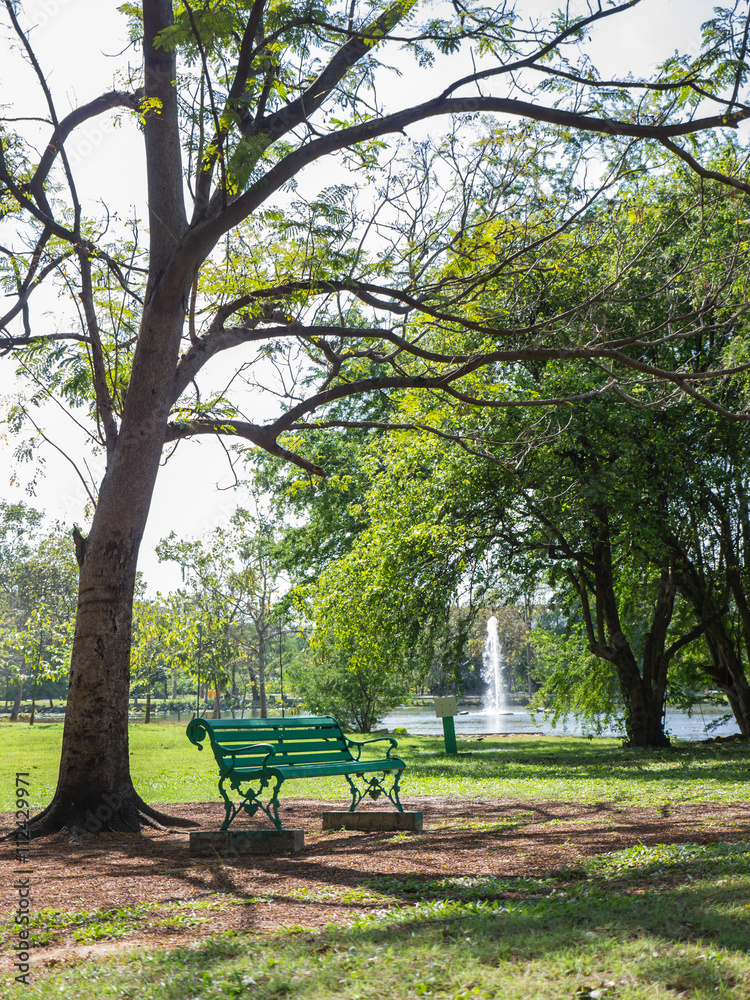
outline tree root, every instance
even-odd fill
[[[139,810],[141,821],[145,824],[159,829],[172,828],[189,828],[198,827],[200,824],[192,820],[187,819],[170,815],[157,810],[143,800],[135,792],[135,800]]]
[[[631,739],[623,742],[621,745],[623,749],[663,749],[672,747],[672,742],[665,734],[664,736],[645,741],[636,741]]]
[[[23,843],[30,840],[65,831],[73,837],[89,834],[95,835],[107,832],[139,832],[144,826],[159,829],[196,827],[200,825],[194,821],[160,812],[142,800],[132,788],[124,794],[102,793],[98,795],[87,794],[84,801],[76,801],[57,792],[49,805],[30,820],[23,834]],[[14,829],[2,839],[17,839],[18,831]]]

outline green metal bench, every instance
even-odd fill
[[[278,797],[283,782],[288,779],[343,775],[349,784],[353,800],[348,810],[353,813],[364,795],[376,799],[384,794],[402,814],[398,786],[406,762],[390,754],[397,746],[397,740],[387,736],[363,741],[352,740],[344,735],[338,722],[332,717],[305,718],[301,717],[284,718],[275,717],[266,719],[192,719],[187,728],[187,737],[201,750],[207,737],[220,770],[219,788],[225,804],[226,815],[221,830],[225,831],[242,808],[251,816],[261,809],[278,830],[282,830]],[[360,759],[363,746],[386,740],[390,745],[385,757],[377,760]],[[273,783],[272,793],[267,804],[260,801],[263,790]],[[227,790],[227,784],[243,801],[233,802]],[[390,790],[384,783],[387,774],[394,775]],[[354,778],[361,780],[362,789],[355,784]],[[249,785],[243,792],[241,785]]]

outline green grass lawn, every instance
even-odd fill
[[[0,995],[89,1000],[110,996],[135,1000],[207,1000],[248,997],[258,1000],[412,1000],[421,996],[453,1000],[743,1000],[750,995],[750,844],[740,836],[732,843],[643,845],[599,856],[542,878],[481,876],[416,879],[409,875],[366,877],[355,887],[333,888],[325,898],[366,897],[373,905],[370,915],[348,926],[329,926],[326,930],[217,935],[174,950],[150,950],[47,970],[34,969],[30,986],[20,987],[9,975],[0,988]],[[442,795],[515,799],[521,801],[621,802],[654,807],[670,802],[746,802],[750,747],[737,743],[682,745],[659,751],[626,751],[614,740],[524,737],[461,744],[459,757],[445,757],[440,739],[399,737],[399,748],[409,764],[403,797]],[[180,725],[131,726],[132,769],[139,792],[154,804],[218,799],[213,757],[189,744]],[[155,903],[139,899],[123,909],[86,912],[43,911],[33,915],[33,938],[43,945],[53,926],[68,926],[80,943],[128,938],[137,927],[209,927],[215,908],[273,902],[224,892],[204,900]],[[61,725],[4,725],[0,725],[0,808],[10,810],[15,770],[30,770],[34,804],[41,807],[53,791],[61,736]],[[286,786],[289,794],[344,800],[340,781],[329,779]]]
[[[432,795],[571,801],[589,804],[599,801],[623,801],[655,806],[671,802],[734,802],[746,799],[750,747],[739,743],[684,744],[663,750],[623,750],[618,740],[563,737],[511,737],[479,742],[459,742],[459,756],[446,756],[440,738],[399,736],[399,751],[410,766],[402,781],[402,797]],[[160,723],[130,725],[131,769],[137,789],[145,800],[155,804],[218,800],[216,764],[209,750],[200,751],[186,739],[184,726]],[[13,807],[15,771],[30,771],[32,806],[41,808],[54,792],[62,733],[61,722],[35,725],[2,723],[0,727],[0,811],[10,811]],[[339,778],[285,783],[284,794],[335,800],[348,798]]]
[[[93,1000],[111,996],[136,1000],[220,1000],[243,997],[298,1000],[408,1000],[420,997],[495,1000],[743,1000],[750,995],[750,844],[641,846],[601,856],[544,878],[450,877],[425,881],[393,876],[366,880],[358,891],[376,899],[380,909],[348,926],[247,935],[223,934],[174,950],[148,950],[43,973],[34,971],[24,997]],[[194,926],[210,920],[211,907],[258,904],[263,899],[236,898],[223,892],[220,898],[191,904],[135,904],[120,911],[54,915],[77,928],[77,939],[84,943],[127,935],[139,921],[163,927]],[[0,989],[1,996],[17,996],[18,985],[10,982]],[[53,917],[40,913],[37,926]]]

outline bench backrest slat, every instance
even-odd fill
[[[248,718],[239,720],[231,718],[201,720],[208,724],[214,732],[218,733],[222,730],[240,727],[244,729],[263,728],[273,728],[286,730],[300,727],[304,728],[317,726],[332,727],[340,730],[338,722],[332,717],[271,717],[269,718]]]
[[[348,752],[345,742],[341,740],[319,741],[287,742],[271,744],[275,746],[276,756],[292,754],[320,756],[339,755],[343,752]],[[234,752],[233,745],[221,743],[221,751],[228,755]],[[261,751],[251,751],[249,755],[253,756]],[[264,756],[268,753],[264,749],[260,756]],[[248,755],[243,752],[242,756]]]
[[[319,743],[292,743],[276,746],[276,753],[267,759],[269,765],[278,764],[301,763],[320,761],[332,762],[341,761],[350,761],[353,757],[343,741],[327,741]],[[252,766],[262,761],[267,754],[265,750],[260,753],[240,753],[234,758],[235,766],[242,767]],[[230,763],[229,746],[222,754]]]
[[[339,730],[334,728],[298,729],[287,732],[276,729],[233,730],[214,733],[214,741],[220,746],[230,746],[234,744],[246,745],[259,742],[281,743],[285,744],[289,742],[309,742],[316,743],[327,739],[333,741],[343,739]]]
[[[286,755],[278,753],[267,759],[260,757],[247,758],[239,757],[234,760],[234,767],[240,769],[260,767],[263,763],[265,767],[283,766],[294,764],[336,764],[340,763],[349,764],[353,761],[349,754],[328,757],[319,755],[306,756],[295,754]],[[232,767],[232,761],[225,758],[226,763]]]

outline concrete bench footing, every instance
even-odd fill
[[[347,830],[374,831],[400,831],[421,832],[423,827],[423,815],[422,811],[396,812],[361,812],[339,811],[325,811],[322,815],[322,830],[335,830],[343,828]]]
[[[234,857],[252,854],[277,854],[301,851],[304,847],[304,830],[239,830],[235,831],[190,831],[189,852],[192,857]]]

